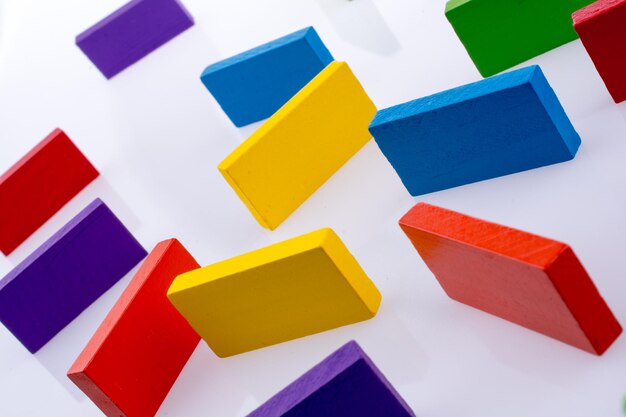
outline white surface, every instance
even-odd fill
[[[574,161],[412,199],[372,141],[274,232],[262,229],[217,172],[216,164],[253,131],[256,125],[239,130],[232,125],[199,81],[199,73],[210,63],[308,25],[314,25],[336,59],[348,61],[379,109],[481,78],[443,15],[444,0],[220,0],[184,0],[197,21],[194,27],[111,80],[106,81],[74,44],[74,36],[122,4],[123,0],[84,1],[0,0],[0,170],[4,171],[56,126],[63,128],[103,174],[8,258],[0,258],[0,276],[5,274],[96,196],[102,197],[149,250],[161,239],[177,236],[203,265],[325,226],[333,226],[380,289],[384,299],[378,316],[369,321],[226,359],[219,359],[201,342],[161,408],[159,416],[243,416],[345,342],[356,338],[420,417],[619,416],[626,387],[626,339],[623,335],[603,357],[597,357],[449,300],[396,224],[398,219],[417,201],[425,201],[571,243],[619,320],[626,324],[624,241],[626,234],[626,106],[612,103],[579,40],[531,61],[541,64],[584,142]],[[99,410],[68,381],[64,374],[129,281],[130,273],[35,355],[31,355],[0,325],[0,416],[99,416]]]

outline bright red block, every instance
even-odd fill
[[[175,276],[200,267],[196,261],[176,239],[162,241],[155,247],[68,372],[68,377],[108,416],[124,416],[129,417],[154,416],[197,345],[200,338],[168,300],[166,292]]]
[[[0,177],[0,249],[6,256],[10,253],[87,185],[99,175],[97,171],[63,131],[56,129]]]
[[[464,215],[456,212],[423,203],[413,207],[400,221],[400,226],[410,239],[449,297],[456,300],[592,353],[602,354],[620,334],[622,329],[571,248],[566,244]]]
[[[626,0],[599,0],[573,14],[574,27],[609,91],[616,103],[626,100]]]

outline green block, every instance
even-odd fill
[[[451,0],[447,2],[445,14],[481,74],[485,77],[493,75],[578,38],[572,23],[572,13],[594,2],[594,0]]]

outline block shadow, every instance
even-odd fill
[[[98,177],[56,213],[7,257],[10,263],[15,267],[53,235],[96,198],[101,198],[113,212],[132,233],[137,229],[140,224],[140,220],[132,211],[122,198],[112,187],[101,170],[100,176]]]
[[[400,49],[400,43],[393,33],[375,4],[370,0],[358,0],[354,1],[338,0],[317,0],[319,5],[330,21],[338,35],[347,42],[357,47],[379,55],[387,56],[392,55]]]

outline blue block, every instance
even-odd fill
[[[248,417],[415,417],[414,413],[389,382],[355,341],[351,341],[340,348],[247,416]]]
[[[397,172],[409,192],[415,196],[565,161],[573,159],[581,142],[579,137],[540,68],[536,65],[524,68],[379,111],[368,128],[383,153]]]
[[[205,69],[201,76],[201,80],[234,124],[239,127],[268,118],[281,107],[334,59],[313,27],[308,27],[245,52],[211,65]]]

